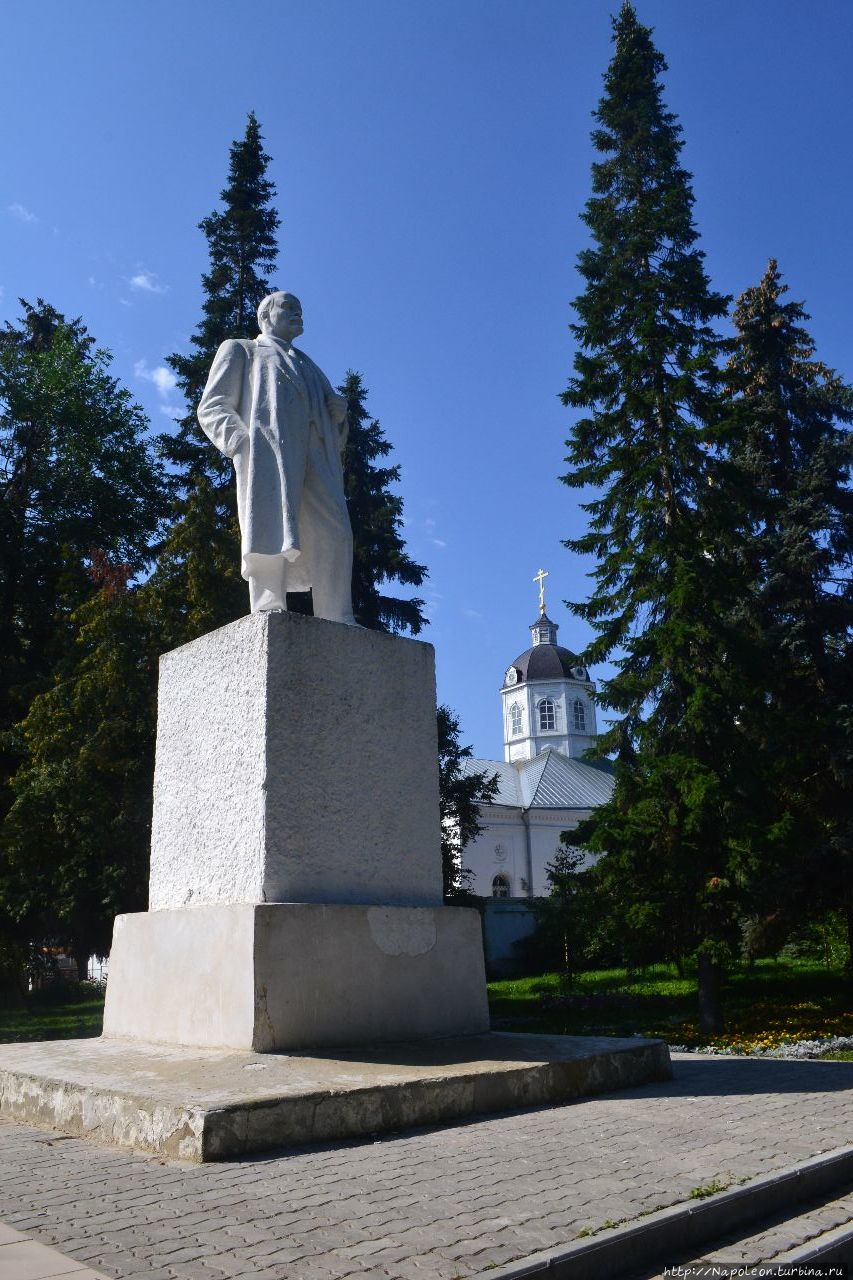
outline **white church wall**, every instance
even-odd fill
[[[483,820],[483,829],[480,835],[466,846],[462,855],[463,865],[473,873],[472,893],[489,899],[493,894],[493,881],[496,875],[504,875],[509,882],[509,897],[527,897],[526,883],[528,874],[525,829],[518,810],[490,806]]]
[[[547,896],[550,890],[546,872],[547,865],[552,863],[560,846],[560,836],[563,831],[574,829],[583,818],[589,816],[590,810],[559,810],[529,811],[527,828],[520,810],[490,806],[482,812],[483,829],[480,835],[465,848],[462,857],[463,864],[473,872],[472,892],[481,897],[492,898],[494,877],[502,874],[509,882],[509,897]],[[528,829],[530,842],[530,875],[527,849]]]

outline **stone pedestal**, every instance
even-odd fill
[[[309,1050],[382,1041],[452,1036],[489,1030],[479,913],[470,909],[287,904],[234,904],[121,916],[116,920],[104,1021],[104,1034],[151,1043],[261,1052]]]
[[[149,903],[152,910],[225,902],[297,902],[440,906],[442,897],[433,649],[429,644],[289,613],[255,613],[161,657]]]
[[[149,912],[116,920],[103,1035],[190,1047],[275,1052],[483,1032],[489,1027],[479,913],[442,904],[433,648],[424,643],[279,611],[250,615],[161,658]]]

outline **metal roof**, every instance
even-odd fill
[[[539,785],[547,764],[547,754],[544,752],[525,763],[525,767],[518,771],[519,792],[523,808],[529,808],[534,801],[534,797]]]
[[[519,782],[517,772],[513,765],[503,762],[480,759],[468,758],[461,761],[461,772],[465,775],[483,772],[489,777],[496,776],[498,781],[498,787],[491,805],[520,808]]]
[[[598,767],[579,760],[569,758],[551,748],[547,748],[533,759],[511,763],[479,759],[467,759],[462,762],[463,773],[485,772],[498,777],[498,790],[491,805],[528,809],[595,808],[610,799],[614,784],[612,773],[605,767]]]

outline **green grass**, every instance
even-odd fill
[[[700,1034],[696,1021],[696,973],[679,978],[673,966],[659,965],[630,976],[623,968],[579,973],[570,986],[559,973],[491,983],[489,989],[491,1011],[497,1029],[565,1034],[650,1035],[693,1047],[708,1043],[708,1037]],[[843,974],[813,962],[762,960],[729,973],[723,992],[726,1034],[713,1040],[718,1047],[744,1051],[754,1047],[771,1048],[787,1040],[853,1035],[853,994],[849,980]]]
[[[734,1179],[725,1179],[716,1178],[706,1184],[700,1185],[691,1189],[689,1193],[689,1198],[698,1200],[705,1199],[723,1192],[731,1188],[734,1183]]]
[[[488,990],[495,1029],[581,1035],[658,1035],[671,1043],[699,1046],[709,1043],[696,1026],[696,974],[679,978],[671,966],[660,965],[631,976],[621,969],[582,972],[569,987],[561,975],[550,974],[491,983]],[[784,1041],[853,1034],[853,989],[843,974],[813,962],[761,960],[751,969],[744,967],[729,974],[724,990],[726,1034],[713,1040],[718,1047],[746,1051],[754,1047],[770,1048]],[[69,984],[32,993],[27,1009],[0,1009],[0,1042],[88,1037],[100,1035],[103,1010],[103,991],[93,984]],[[852,1051],[841,1051],[830,1055],[836,1060],[853,1061]]]
[[[26,1009],[0,1009],[0,1042],[11,1042],[77,1038],[98,1036],[101,1032],[104,1000],[103,991],[93,984],[78,986],[75,982],[62,986],[49,988],[31,993]]]

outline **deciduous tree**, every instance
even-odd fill
[[[23,941],[42,940],[70,949],[84,977],[89,956],[108,954],[115,914],[146,908],[156,702],[154,698],[160,642],[139,588],[128,585],[129,566],[113,563],[101,552],[93,551],[89,575],[97,590],[70,615],[75,641],[55,671],[51,685],[35,697],[19,729],[26,757],[12,780],[13,801],[2,834],[3,873],[0,877],[0,902],[15,936]]]
[[[98,349],[80,320],[69,321],[40,299],[34,306],[22,301],[22,319],[0,331],[0,732],[3,736],[3,781],[15,769],[19,754],[10,734],[13,725],[23,718],[34,695],[50,681],[51,672],[67,649],[72,630],[71,613],[95,591],[85,569],[91,549],[96,546],[137,573],[145,566],[164,506],[163,486],[148,437],[149,421],[111,374],[109,352]]]
[[[2,594],[0,677],[3,790],[0,818],[0,933],[7,952],[21,958],[30,944],[56,934],[60,914],[66,923],[65,941],[75,937],[92,939],[97,930],[83,922],[102,913],[106,882],[119,883],[134,855],[123,839],[120,795],[104,785],[97,761],[110,758],[102,742],[112,734],[105,724],[96,729],[97,714],[86,691],[93,679],[106,678],[111,666],[102,642],[94,664],[78,669],[80,629],[97,613],[101,584],[92,578],[95,563],[119,564],[124,582],[144,569],[165,503],[165,493],[148,434],[148,419],[109,372],[110,353],[97,349],[80,320],[69,322],[41,299],[34,307],[24,303],[23,320],[0,333],[0,525],[0,587]],[[114,722],[132,728],[139,683],[137,667],[130,660],[114,690]],[[131,636],[117,632],[113,639],[131,648]],[[141,759],[133,749],[130,768],[138,769]],[[69,734],[79,747],[72,752]]]

